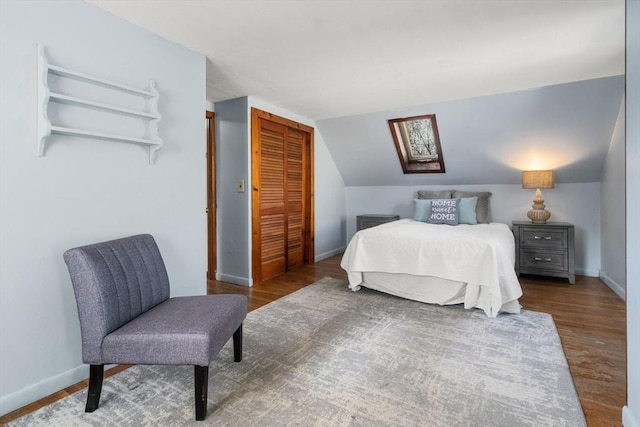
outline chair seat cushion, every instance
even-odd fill
[[[207,366],[242,323],[247,314],[247,298],[242,295],[220,294],[172,298],[152,308],[106,336],[102,344],[102,363],[194,365]]]

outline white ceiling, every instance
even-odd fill
[[[244,96],[253,96],[311,119],[320,119],[393,109],[420,104],[480,96],[623,74],[625,47],[625,0],[404,0],[400,1],[306,0],[293,1],[167,0],[86,0],[97,6],[159,35],[207,56],[207,99],[214,102]]]

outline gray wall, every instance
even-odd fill
[[[0,115],[0,338],[0,413],[4,413],[66,387],[88,376],[88,367],[82,364],[80,334],[75,298],[62,255],[66,249],[83,244],[144,232],[155,235],[166,264],[174,295],[206,294],[206,163],[205,159],[206,143],[203,116],[205,101],[205,62],[202,56],[143,30],[82,1],[49,2],[1,0],[0,5],[0,92],[2,96]],[[139,88],[148,87],[148,79],[155,79],[160,95],[160,135],[165,141],[154,165],[149,165],[146,148],[134,144],[57,136],[48,144],[45,157],[36,157],[36,43],[44,43],[52,63]],[[87,129],[100,129],[107,120],[102,113],[89,114],[75,106]]]
[[[347,186],[412,185],[519,184],[522,170],[535,169],[555,169],[558,183],[599,182],[602,168],[611,140],[624,90],[624,76],[617,76],[496,95],[423,105],[404,109],[323,120],[316,122]],[[391,118],[414,116],[428,113],[436,113],[446,170],[445,174],[403,174],[387,122]]]
[[[640,123],[638,119],[640,115],[640,0],[627,0],[627,56],[626,60],[627,66],[626,121],[627,201],[627,279],[626,286],[627,308],[627,405],[623,411],[623,422],[626,427],[640,427],[640,358],[640,220]]]
[[[346,247],[346,189],[341,176],[320,134],[316,129],[315,136],[315,262],[343,252]]]
[[[248,101],[246,97],[215,103],[216,145],[217,239],[217,252],[218,262],[217,279],[244,285],[251,285],[250,220],[249,208],[250,204],[249,151],[248,145],[249,133]],[[236,192],[236,182],[240,179],[245,180],[245,193]]]
[[[625,218],[625,162],[625,110],[623,101],[620,108],[620,112],[602,172],[601,191],[601,261],[600,276],[603,281],[622,298],[625,298],[626,265],[625,248],[626,223]]]

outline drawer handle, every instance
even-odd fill
[[[535,241],[536,240],[540,240],[542,239],[546,240],[550,240],[553,238],[549,236],[540,237],[542,236],[534,236]]]
[[[534,261],[541,261],[550,262],[553,260],[550,258],[543,258],[545,259],[538,257],[534,257]]]

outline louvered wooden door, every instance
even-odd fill
[[[303,163],[305,143],[305,133],[288,127],[286,138],[286,195],[287,229],[287,270],[291,269],[303,264],[304,209],[303,191],[304,185]]]
[[[310,158],[311,136],[308,130],[292,127],[288,121],[254,109],[252,120],[252,129],[253,239],[253,283],[259,283],[310,261],[313,248],[312,239],[311,185]]]
[[[285,150],[286,127],[264,120],[260,118],[260,152],[259,165],[260,169],[259,190],[259,216],[261,240],[260,244],[262,279],[264,280],[286,272],[286,237],[285,228],[286,224],[285,217]]]

